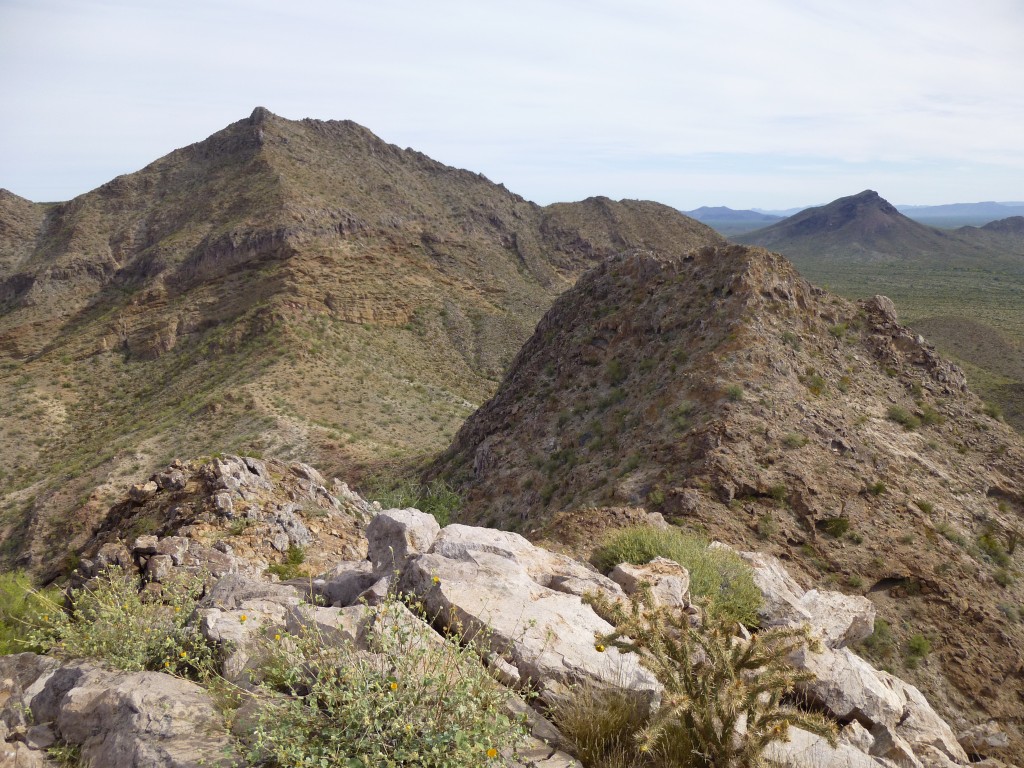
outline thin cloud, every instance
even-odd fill
[[[904,202],[1024,198],[1020,180],[1023,167],[1024,90],[1015,86],[1024,70],[1024,6],[1013,0],[829,3],[770,0],[722,0],[716,4],[647,0],[633,3],[528,0],[510,5],[448,0],[332,1],[213,0],[182,3],[8,0],[0,5],[0,92],[8,117],[0,126],[0,185],[33,199],[70,198],[244,117],[257,103],[290,118],[355,119],[388,140],[485,174],[539,203],[597,194],[653,198],[687,209],[709,202],[779,208],[828,199],[893,180]]]

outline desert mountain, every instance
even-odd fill
[[[911,220],[871,190],[816,208],[808,209],[767,228],[732,237],[736,240],[761,245],[780,252],[791,259],[805,277],[853,299],[882,292],[894,300],[907,323],[925,333],[946,356],[953,356],[967,370],[978,393],[1004,413],[1009,422],[1024,432],[1024,384],[1015,358],[1006,359],[997,352],[1002,347],[1020,348],[1024,341],[1024,318],[1018,298],[1024,287],[1024,236],[1019,217],[1010,217],[979,227],[939,230]]]
[[[258,107],[249,118],[66,203],[41,205],[0,191],[0,397],[7,404],[0,418],[0,488],[5,558],[54,560],[53,547],[64,549],[95,521],[120,485],[179,456],[226,450],[308,457],[327,471],[376,464],[442,448],[468,413],[491,394],[509,362],[552,301],[588,267],[609,256],[641,247],[672,251],[720,241],[714,231],[658,203],[596,199],[541,208],[476,174],[446,166],[412,150],[397,148],[353,122],[289,121]]]
[[[926,341],[898,324],[892,303],[881,296],[856,305],[811,285],[782,257],[754,247],[708,247],[683,255],[635,254],[614,258],[596,267],[556,301],[516,359],[495,397],[470,417],[432,471],[461,486],[467,500],[466,518],[584,547],[637,505],[732,545],[772,552],[811,581],[866,595],[874,602],[892,637],[875,650],[881,661],[911,676],[946,713],[961,709],[1021,724],[1024,634],[1015,608],[1024,602],[1016,542],[1024,529],[1024,445],[1018,433],[984,413],[960,369],[939,357]],[[917,635],[927,638],[933,650],[924,666],[912,670],[901,649]]]
[[[807,209],[770,226],[736,237],[742,242],[764,246],[784,253],[792,258],[836,259],[870,261],[920,257],[943,252],[948,248],[948,235],[909,219],[871,189],[855,195],[838,199],[824,206]]]

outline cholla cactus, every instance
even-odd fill
[[[786,656],[799,648],[816,644],[807,627],[763,629],[747,639],[736,635],[737,624],[717,619],[708,625],[693,627],[687,614],[677,609],[652,606],[649,595],[640,591],[628,606],[599,597],[592,600],[596,610],[615,625],[615,632],[596,639],[597,644],[636,653],[665,687],[661,704],[637,735],[639,752],[652,756],[655,764],[699,768],[753,768],[769,764],[763,756],[769,743],[788,740],[788,729],[793,725],[822,736],[835,745],[835,725],[820,715],[804,712],[782,702],[785,696],[810,675],[798,671],[786,662]]]

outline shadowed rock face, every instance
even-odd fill
[[[902,670],[947,713],[982,710],[1017,719],[1024,682],[1012,674],[1003,686],[990,685],[1000,669],[1017,669],[1021,627],[998,606],[1024,601],[1024,592],[998,553],[1024,525],[1024,447],[1018,434],[984,413],[960,369],[940,358],[925,340],[899,325],[892,302],[880,296],[856,305],[807,284],[783,258],[760,249],[734,246],[668,257],[639,254],[609,260],[585,276],[556,302],[520,353],[495,397],[471,416],[429,474],[454,481],[466,495],[465,519],[522,530],[535,538],[560,540],[584,551],[619,523],[603,509],[642,506],[717,539],[778,554],[811,581],[843,584],[871,600],[895,633],[889,663],[901,666],[908,638],[919,633],[933,639],[933,651],[922,668]]]

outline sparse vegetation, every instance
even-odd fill
[[[884,618],[875,618],[873,633],[860,643],[859,647],[867,658],[882,661],[889,659],[893,654],[896,643],[889,623]]]
[[[31,634],[44,624],[49,614],[62,602],[63,596],[56,588],[42,589],[35,586],[27,574],[19,571],[0,574],[0,655],[19,653],[27,651],[41,652],[46,649],[31,641]]]
[[[659,556],[672,560],[684,566],[690,573],[692,595],[709,600],[708,610],[713,616],[726,618],[751,626],[757,624],[757,613],[762,601],[761,593],[753,582],[751,569],[731,550],[724,548],[709,548],[705,539],[686,534],[675,528],[663,529],[646,526],[639,526],[619,531],[611,535],[593,554],[591,560],[603,572],[607,572],[620,563],[644,564]]]
[[[461,509],[462,499],[456,490],[444,480],[439,478],[425,484],[410,480],[390,481],[378,479],[371,482],[365,494],[368,499],[378,501],[385,509],[394,508],[415,508],[432,515],[442,527],[449,524],[453,516]]]
[[[271,564],[267,569],[268,573],[276,576],[283,581],[298,578],[303,575],[302,565],[305,561],[305,552],[303,548],[295,545],[289,545],[282,562]]]
[[[785,447],[792,449],[794,449],[802,447],[808,443],[808,438],[798,433],[790,432],[783,437],[782,442]]]
[[[798,648],[813,643],[807,629],[775,628],[757,632],[746,642],[734,637],[735,622],[725,617],[711,618],[700,628],[692,627],[688,615],[677,609],[651,606],[645,594],[634,595],[628,607],[597,596],[593,602],[595,609],[615,626],[615,632],[597,640],[598,644],[637,654],[665,687],[660,705],[637,730],[637,718],[621,713],[622,705],[615,704],[620,714],[603,723],[605,731],[594,736],[594,721],[585,728],[588,744],[598,746],[592,765],[608,768],[615,766],[697,768],[759,766],[767,744],[785,740],[790,726],[815,732],[835,744],[835,726],[820,715],[803,712],[783,701],[799,681],[809,678],[788,664],[785,657]],[[613,759],[605,760],[605,746]]]
[[[905,661],[908,667],[913,668],[922,660],[930,654],[932,648],[931,643],[923,634],[914,634],[908,639]]]
[[[475,640],[457,635],[442,640],[426,625],[415,622],[398,594],[376,608],[368,608],[367,626],[372,627],[369,654],[348,642],[325,641],[312,621],[301,634],[268,639],[258,696],[261,707],[251,760],[275,766],[309,765],[314,766],[452,768],[488,764],[513,753],[524,737],[524,726],[504,713],[512,692],[493,681],[479,659],[482,649]]]
[[[733,402],[740,402],[744,397],[744,390],[742,386],[738,384],[730,384],[725,389],[725,395],[727,399]]]
[[[838,516],[825,519],[820,523],[820,527],[825,533],[834,538],[841,538],[850,529],[850,521],[848,517]]]
[[[921,419],[916,416],[906,409],[900,406],[894,405],[888,408],[887,413],[887,418],[899,424],[909,431],[915,430],[921,426]]]

